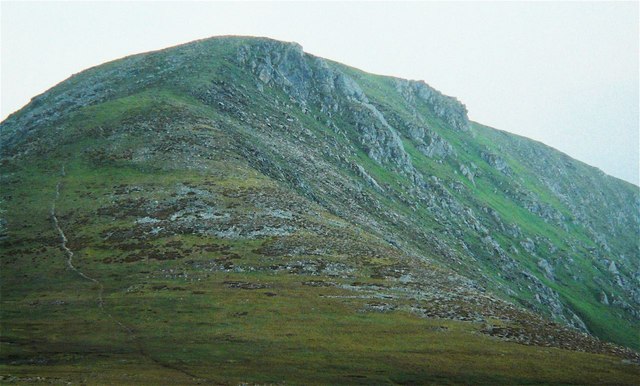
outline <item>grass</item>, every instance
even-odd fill
[[[376,163],[361,149],[358,132],[345,113],[328,116],[313,104],[305,114],[281,89],[266,86],[258,93],[254,78],[234,64],[235,49],[245,40],[223,47],[207,41],[179,48],[175,55],[185,63],[165,73],[153,69],[171,67],[164,51],[107,64],[73,78],[61,91],[98,79],[107,69],[116,78],[114,98],[77,109],[61,125],[51,125],[34,141],[28,161],[5,161],[1,166],[10,238],[1,245],[0,372],[6,381],[26,382],[28,376],[96,384],[191,383],[196,377],[213,383],[374,384],[495,384],[602,383],[633,384],[640,374],[638,368],[616,357],[511,343],[484,335],[482,323],[419,317],[408,309],[413,304],[382,271],[396,267],[451,274],[451,268],[485,282],[489,290],[512,300],[531,301],[535,293],[521,282],[504,279],[495,258],[484,249],[480,236],[452,218],[444,225],[422,204],[411,205],[413,182],[390,165]],[[424,104],[415,106],[425,125],[453,145],[457,155],[437,162],[423,155],[408,136],[406,124],[415,120],[392,80],[331,63],[356,79],[370,99],[397,129],[415,168],[426,179],[436,175],[456,202],[472,210],[505,251],[526,237],[539,238],[536,255],[523,252],[513,256],[521,270],[533,272],[577,313],[597,336],[638,349],[637,325],[618,307],[606,307],[598,302],[599,290],[626,297],[616,285],[596,286],[591,280],[606,278],[593,264],[594,239],[580,224],[571,223],[567,232],[523,208],[521,203],[503,191],[519,186],[569,218],[572,211],[538,179],[538,165],[526,156],[528,149],[543,151],[553,163],[565,162],[562,156],[538,145],[473,123],[473,133],[453,131]],[[136,199],[150,217],[179,212],[180,186],[196,187],[212,196],[194,195],[204,205],[245,219],[276,208],[293,212],[295,231],[288,235],[253,238],[221,238],[194,228],[152,238],[137,224]],[[50,218],[50,207],[58,181],[63,185],[56,211],[76,257],[75,266],[104,284],[105,312],[97,306],[98,287],[68,269]],[[227,80],[247,115],[236,116],[197,99],[191,91]],[[343,158],[321,153],[332,180],[313,175],[317,165],[287,151],[299,145],[312,158],[325,142]],[[355,270],[349,275],[270,268],[294,266],[301,261],[322,264],[343,264]],[[129,65],[155,75],[133,94],[118,76]],[[479,154],[486,149],[501,155],[519,179],[494,171]],[[482,210],[487,206],[497,211],[504,225],[517,224],[523,237],[513,237],[496,232],[497,223]],[[300,176],[317,199],[310,199],[277,175],[284,170]],[[363,183],[349,165],[358,163],[385,188],[384,194]],[[612,241],[613,249],[635,257],[630,232]],[[350,288],[356,283],[390,286],[376,298]],[[540,257],[556,263],[556,281],[546,279],[536,264]],[[409,260],[380,236],[403,239],[415,258]],[[239,151],[243,146],[256,148],[271,163],[263,166]],[[459,172],[459,166],[475,164],[481,172],[474,184]],[[377,312],[368,307],[372,301],[397,304],[395,311]],[[587,183],[569,178],[558,180],[562,186],[587,190]],[[134,158],[136,149],[161,149],[147,159]],[[353,187],[370,201],[364,202],[339,189]],[[178,259],[162,260],[151,253],[179,253]],[[259,284],[257,289],[233,288],[232,282]],[[604,209],[594,209],[592,219],[599,228]],[[603,188],[612,197],[619,193],[614,183]],[[345,135],[337,135],[326,123],[329,118]],[[568,271],[560,264],[570,257],[576,262]],[[350,217],[353,203],[359,204],[363,212]],[[114,241],[110,235],[128,230],[134,231]],[[440,243],[430,243],[422,234],[437,235]],[[308,285],[314,280],[335,283],[329,286]],[[473,258],[461,247],[463,240],[475,254]],[[580,173],[594,172],[574,162]],[[120,187],[141,189],[118,194]],[[552,254],[544,240],[559,248]],[[451,189],[452,184],[462,184],[462,191]],[[191,160],[180,164],[172,156]],[[572,281],[577,272],[584,282]],[[218,268],[231,262],[232,269]],[[67,176],[59,175],[64,164]]]
[[[525,158],[517,150],[533,148],[542,153],[539,157],[547,157],[550,164],[563,164],[571,161],[582,175],[593,176],[594,170],[570,159],[560,153],[541,144],[474,123],[472,125],[473,134],[452,130],[429,111],[427,107],[417,104],[416,108],[428,126],[453,145],[457,153],[455,161],[449,159],[442,163],[434,162],[418,152],[408,138],[403,139],[404,146],[418,170],[437,176],[446,182],[455,181],[463,183],[469,193],[463,194],[453,193],[457,199],[475,210],[476,215],[481,215],[481,208],[487,206],[498,212],[505,225],[517,224],[524,235],[546,239],[562,252],[570,256],[581,270],[585,278],[585,284],[574,283],[570,286],[548,281],[536,267],[537,258],[554,261],[558,258],[556,254],[539,250],[539,257],[525,253],[512,256],[531,272],[538,272],[538,278],[561,295],[576,312],[583,317],[589,329],[604,338],[638,349],[640,344],[637,334],[638,323],[630,321],[631,317],[620,320],[619,311],[599,304],[598,293],[587,287],[592,287],[590,279],[601,275],[594,267],[589,248],[595,247],[594,240],[580,224],[570,223],[567,232],[523,208],[521,203],[508,196],[503,190],[514,188],[513,180],[519,181],[522,189],[531,193],[541,202],[560,212],[566,218],[573,218],[572,212],[540,181],[540,174],[550,170],[538,170],[534,160]],[[408,123],[414,120],[395,88],[393,79],[365,73],[355,69],[339,66],[359,81],[365,92],[382,110],[395,112]],[[479,155],[486,149],[501,156],[512,170],[512,176],[507,176],[491,168]],[[460,173],[454,173],[460,164],[478,166],[482,173],[473,184]],[[620,236],[618,248],[632,255],[637,253],[637,240],[628,239],[634,232],[629,231]],[[588,192],[590,188],[584,181],[573,179],[566,180],[555,178],[562,186],[579,186],[578,192]],[[518,240],[494,233],[494,237],[506,251],[511,244],[519,247]],[[514,283],[502,282],[526,299],[532,296],[529,291],[517,288]],[[488,267],[483,271],[491,277],[497,278],[499,267]],[[611,215],[602,211],[599,217],[592,217],[592,224],[601,224],[603,218]],[[609,185],[603,185],[603,194],[610,196],[617,194]],[[573,282],[570,273],[559,273],[560,281]],[[620,288],[608,287],[609,292],[620,296],[625,296]],[[480,243],[471,240],[472,248],[477,251],[483,249]],[[581,243],[580,249],[576,251],[574,246]],[[634,253],[628,248],[636,246]]]
[[[186,269],[180,261],[142,261],[124,264],[102,264],[103,256],[116,252],[95,248],[101,244],[94,242],[76,251],[76,266],[105,285],[105,311],[135,332],[128,333],[97,307],[97,287],[66,268],[63,253],[52,245],[42,252],[35,241],[5,249],[2,272],[2,364],[0,370],[8,380],[34,377],[75,382],[132,384],[149,383],[193,383],[195,378],[215,383],[316,383],[351,384],[446,383],[538,384],[550,382],[585,383],[614,380],[620,384],[632,384],[639,370],[612,357],[507,343],[478,333],[482,324],[438,319],[425,319],[404,311],[380,312],[363,311],[367,300],[353,297],[353,292],[335,287],[311,287],[301,284],[307,280],[333,280],[337,278],[266,272],[191,272],[189,277],[165,278],[159,272]],[[168,173],[159,180],[158,175],[142,173],[134,168],[103,168],[96,170],[78,161],[69,163],[58,208],[70,241],[96,239],[104,228],[120,222],[103,223],[100,217],[91,220],[92,227],[80,227],[68,221],[107,203],[114,186],[127,185],[144,186],[158,184],[167,187],[184,182],[203,182],[200,174]],[[41,222],[26,221],[47,237],[55,237],[46,214],[53,195],[52,189],[59,177],[33,168],[23,174],[32,183],[51,187],[43,190],[24,189],[22,184],[11,191],[24,206],[11,206],[9,210],[29,209]],[[232,242],[186,235],[179,237],[186,247],[213,242],[227,244],[249,265],[260,266],[270,258],[255,251],[262,242]],[[217,180],[214,190],[269,185],[230,178]],[[229,281],[259,283],[267,287],[255,291],[228,287]],[[205,261],[220,255],[215,252],[202,255],[193,254],[190,258]],[[390,265],[390,259],[371,259],[370,264]],[[165,245],[173,239],[158,239],[153,245]],[[96,196],[89,198],[83,195],[88,189]],[[23,232],[23,240],[35,230],[31,229]],[[13,222],[26,218],[12,215]],[[367,276],[355,280],[368,281]]]

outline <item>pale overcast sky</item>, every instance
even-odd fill
[[[471,120],[539,140],[610,174],[639,184],[639,2],[460,3],[353,3],[326,2],[308,3],[269,2],[252,3],[170,2],[59,2],[36,3],[3,1],[0,6],[1,18],[1,119],[25,105],[31,98],[79,71],[122,56],[157,49],[215,35],[235,34],[263,36],[301,43],[307,52],[341,62],[371,72],[425,81],[446,94],[454,96],[467,105]]]

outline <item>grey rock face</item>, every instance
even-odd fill
[[[372,177],[366,172],[365,168],[358,164],[355,164],[355,169],[360,176],[371,186],[375,189],[381,192],[385,191],[384,190],[373,177]]]
[[[487,151],[483,151],[481,154],[481,158],[487,162],[491,166],[497,170],[505,174],[509,175],[511,174],[511,170],[506,163],[503,158]]]
[[[615,275],[619,275],[620,273],[616,265],[615,261],[611,261],[611,262],[608,267],[609,272],[610,272]]]
[[[411,161],[409,156],[406,152],[397,131],[388,124],[380,112],[373,106],[367,103],[361,103],[362,108],[355,111],[356,127],[361,134],[360,139],[364,149],[371,158],[380,164],[385,163],[390,163],[397,166],[401,170],[407,173],[411,173],[413,169]]]
[[[543,219],[546,222],[558,225],[563,228],[566,228],[565,217],[553,206],[541,200],[538,195],[516,184],[517,188],[513,191],[508,193],[511,197],[527,210]]]
[[[534,253],[535,251],[535,244],[533,240],[529,238],[525,238],[527,239],[520,241],[520,244],[525,250],[526,251],[530,253]]]
[[[475,185],[474,177],[475,175],[473,171],[470,168],[463,164],[461,164],[460,167],[460,171],[464,177],[465,176],[467,178]]]
[[[554,274],[554,270],[550,263],[548,261],[544,259],[540,259],[537,264],[539,268],[543,271],[544,275],[551,280],[555,280]]]
[[[584,332],[589,332],[584,322],[567,306],[563,305],[557,292],[543,284],[539,279],[530,273],[525,271],[521,274],[528,279],[532,284],[533,288],[536,292],[534,296],[535,300],[546,307],[551,311],[553,318]]]
[[[251,70],[255,73],[260,81],[266,84],[273,84],[287,88],[288,91],[300,100],[304,100],[308,98],[310,91],[309,84],[305,81],[311,77],[311,69],[304,59],[304,53],[301,46],[295,43],[290,44],[272,41],[265,41],[259,45],[250,47],[241,47],[238,51],[238,60],[241,64],[250,66]]]
[[[266,41],[262,44],[241,47],[237,55],[239,64],[249,67],[264,84],[280,87],[300,104],[318,103],[322,111],[334,113],[342,112],[349,120],[353,121],[356,129],[360,134],[360,141],[366,153],[379,164],[391,164],[407,174],[413,174],[413,167],[409,156],[405,150],[398,133],[387,121],[384,116],[368,99],[358,84],[344,73],[331,69],[323,59],[313,57],[304,53],[300,45],[271,41]]]
[[[435,132],[422,126],[412,125],[408,131],[409,136],[416,144],[418,150],[429,158],[444,158],[448,156],[455,155],[455,152],[452,146],[445,140]]]
[[[238,63],[242,66],[248,67],[258,78],[261,82],[271,86],[276,86],[281,88],[290,95],[298,103],[306,104],[311,103],[319,103],[324,112],[337,112],[339,108],[339,98],[344,98],[365,103],[369,102],[358,84],[342,72],[333,70],[323,59],[305,54],[300,45],[293,43],[286,43],[275,41],[265,41],[260,43],[240,47],[237,54]]]
[[[396,79],[396,88],[399,92],[409,104],[424,103],[441,119],[456,129],[462,131],[466,131],[470,130],[470,124],[468,119],[466,106],[453,97],[446,96],[429,86],[423,81],[412,81]]]

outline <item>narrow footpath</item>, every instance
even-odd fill
[[[93,283],[98,287],[98,294],[97,298],[98,308],[121,329],[128,335],[130,339],[136,346],[140,354],[161,367],[179,372],[191,378],[195,383],[211,383],[211,381],[195,375],[185,370],[171,364],[165,363],[149,355],[144,349],[139,339],[134,330],[117,319],[105,309],[104,294],[104,286],[99,280],[88,275],[77,268],[73,263],[74,253],[67,245],[68,240],[63,230],[57,217],[56,204],[60,197],[60,192],[63,184],[61,179],[56,184],[55,196],[51,206],[50,214],[56,231],[60,237],[60,245],[66,256],[66,264],[70,269],[84,279]],[[61,170],[61,178],[66,176],[64,165]]]

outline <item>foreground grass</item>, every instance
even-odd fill
[[[405,311],[376,312],[366,308],[371,299],[339,286],[354,281],[340,278],[262,270],[249,272],[187,271],[181,260],[141,260],[125,263],[106,263],[105,258],[123,251],[105,249],[102,233],[108,226],[128,224],[126,218],[112,221],[105,217],[87,217],[109,202],[115,185],[131,183],[170,186],[203,178],[185,173],[147,176],[128,169],[89,170],[80,164],[68,164],[62,198],[58,204],[61,221],[76,255],[75,266],[104,284],[104,310],[97,306],[98,287],[68,269],[48,215],[54,189],[29,189],[33,186],[54,187],[59,178],[53,170],[35,168],[20,171],[22,183],[9,187],[15,204],[9,207],[13,242],[4,246],[0,276],[2,281],[0,373],[4,382],[48,381],[99,384],[281,383],[298,384],[543,384],[587,384],[594,383],[633,384],[640,375],[638,366],[614,357],[509,343],[480,334],[482,324],[420,317]],[[236,253],[244,266],[262,267],[274,263],[274,258],[257,253],[261,240],[246,241],[214,240],[181,234],[185,248],[214,241],[229,246],[228,252]],[[217,187],[221,189],[252,187],[256,180],[219,178]],[[182,257],[204,262],[220,257],[220,251]],[[335,281],[338,285],[326,287],[304,285],[311,280]],[[173,238],[152,241],[153,248],[165,247]],[[249,283],[254,287],[236,288],[232,283]],[[367,275],[356,280],[371,280]]]
[[[257,275],[219,274],[197,284],[166,282],[170,289],[146,290],[133,294],[110,293],[107,299],[107,309],[117,319],[134,330],[131,335],[99,311],[95,305],[95,289],[87,284],[81,294],[68,295],[40,293],[38,306],[31,301],[4,303],[3,309],[14,309],[18,314],[5,316],[1,373],[19,378],[40,377],[101,384],[116,383],[190,383],[198,380],[223,384],[251,383],[336,384],[374,383],[379,384],[449,383],[520,384],[555,383],[600,383],[633,384],[640,374],[638,367],[613,357],[507,343],[479,334],[480,324],[421,318],[404,312],[362,312],[363,299],[349,298],[353,293],[334,288],[315,288],[301,285],[301,277],[286,275]],[[227,287],[224,281],[236,280],[264,284],[266,289],[248,290]]]

